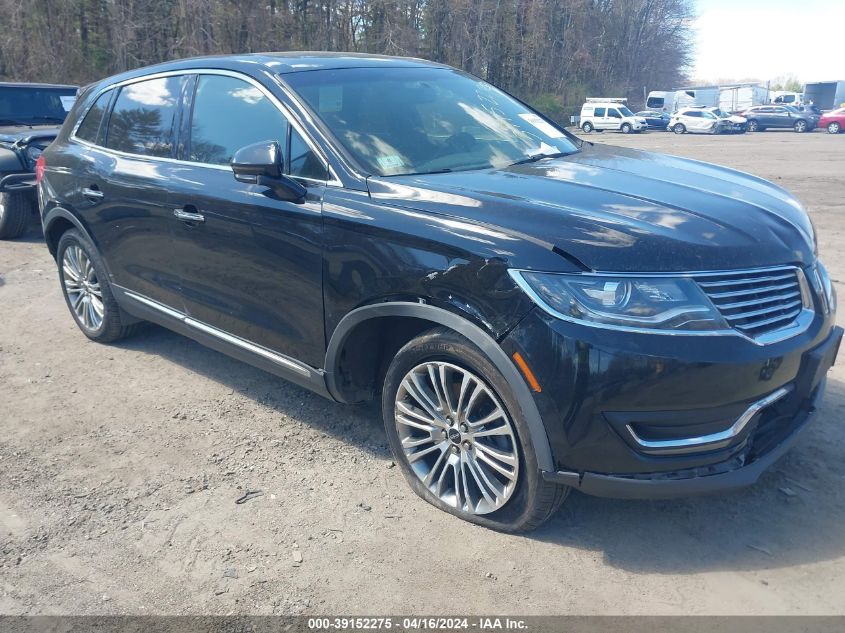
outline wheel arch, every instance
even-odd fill
[[[339,323],[331,337],[327,348],[325,368],[325,377],[328,390],[337,401],[344,402],[360,401],[363,391],[344,381],[344,374],[350,370],[344,367],[344,352],[354,350],[351,355],[368,358],[362,371],[368,373],[381,370],[380,355],[368,347],[373,335],[380,336],[386,331],[384,325],[389,322],[393,328],[399,323],[408,326],[398,339],[406,341],[422,332],[439,326],[446,327],[465,337],[483,352],[510,384],[527,424],[540,469],[544,471],[554,471],[554,464],[548,437],[537,406],[526,383],[514,364],[495,339],[473,322],[458,314],[431,304],[396,301],[363,306],[349,312]]]
[[[45,241],[52,256],[56,258],[58,243],[63,233],[72,228],[80,230],[96,247],[96,243],[90,232],[79,218],[63,207],[55,206],[46,212],[42,221],[43,232]]]

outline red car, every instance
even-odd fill
[[[830,134],[839,134],[845,127],[845,107],[823,114],[819,122],[819,127],[825,127]]]

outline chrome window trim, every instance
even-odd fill
[[[189,327],[210,335],[262,357],[276,364],[305,377],[309,377],[314,373],[322,375],[322,371],[285,355],[275,352],[257,344],[192,318],[188,315],[154,300],[121,287],[125,296],[180,321]]]
[[[509,269],[508,273],[514,281],[532,300],[541,310],[555,318],[581,326],[635,333],[668,336],[734,336],[760,346],[768,345],[782,341],[802,333],[809,328],[816,315],[812,307],[804,307],[792,323],[776,330],[752,337],[732,328],[716,330],[668,330],[589,322],[573,318],[556,310],[547,304],[523,277],[523,273],[538,274],[564,274],[575,275],[580,274],[597,277],[632,278],[697,278],[711,276],[739,275],[790,270],[797,273],[802,291],[808,290],[806,276],[802,267],[791,265],[712,271],[645,272],[641,273],[628,272],[616,273],[604,271],[589,271],[566,273],[524,269]]]
[[[133,159],[154,162],[164,162],[231,171],[229,166],[164,157],[155,157],[125,152],[94,144],[80,138],[76,135],[79,127],[93,105],[102,94],[110,90],[119,89],[127,85],[152,80],[176,76],[193,75],[211,75],[226,76],[242,80],[252,85],[273,103],[289,123],[302,137],[306,143],[326,165],[329,175],[326,180],[322,180],[296,176],[291,176],[292,178],[326,186],[343,187],[343,183],[338,178],[325,153],[315,142],[296,119],[293,112],[260,82],[250,76],[240,72],[220,69],[195,68],[161,72],[129,79],[104,86],[95,94],[86,110],[76,121],[69,137],[71,141],[108,153]]]
[[[759,412],[775,403],[791,392],[792,386],[780,388],[761,399],[751,404],[731,426],[723,431],[701,436],[669,440],[645,440],[639,437],[630,424],[626,424],[626,429],[638,446],[645,452],[652,454],[677,454],[718,449],[723,448],[731,444],[737,436],[741,434],[748,424]]]

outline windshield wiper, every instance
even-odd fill
[[[570,152],[557,152],[555,153],[541,153],[535,154],[513,163],[509,166],[514,166],[536,162],[540,160],[547,159],[564,157],[572,153]]]

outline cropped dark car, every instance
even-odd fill
[[[659,111],[645,110],[636,113],[636,116],[644,118],[647,123],[648,129],[667,130],[669,124],[670,116],[668,113]]]
[[[37,215],[34,167],[37,159],[43,150],[55,137],[74,101],[77,90],[76,86],[0,83],[0,239],[10,239],[20,236],[26,231],[31,216]]]
[[[790,106],[780,105],[768,105],[766,106],[754,106],[741,114],[747,119],[747,130],[751,132],[763,131],[767,129],[791,129],[800,133],[811,131],[817,127],[819,117],[812,113],[802,112]]]
[[[417,60],[352,54],[253,54],[185,60],[125,73],[85,89],[59,136],[38,161],[43,229],[70,312],[87,338],[106,343],[128,336],[144,320],[155,322],[341,403],[380,400],[388,443],[412,489],[437,507],[490,528],[511,531],[533,529],[552,514],[570,490],[616,497],[661,497],[722,490],[750,484],[791,446],[817,406],[841,339],[831,282],[817,255],[815,230],[800,203],[785,190],[758,178],[706,163],[583,142],[505,93],[453,68]]]

